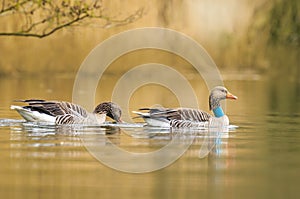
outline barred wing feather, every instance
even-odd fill
[[[80,106],[79,105],[68,102],[49,101],[43,100],[39,100],[31,99],[29,100],[19,100],[19,101],[28,103],[29,105],[25,107],[35,111],[42,112],[53,116],[68,115],[66,114],[73,115],[74,115],[78,117],[82,117],[84,118],[88,116],[88,112],[83,108]]]
[[[64,111],[65,114],[70,114],[75,116],[84,118],[88,117],[88,112],[84,108],[79,105],[68,102],[62,102],[60,103],[59,104],[60,108]]]
[[[149,117],[153,119],[164,118],[168,119],[169,120],[185,120],[199,122],[208,121],[211,116],[210,114],[201,110],[188,108],[167,109],[162,108],[158,109],[146,109],[139,109],[141,110],[148,110],[149,115],[146,115],[144,114],[139,116],[144,117]]]
[[[192,128],[203,129],[208,126],[208,122],[207,121],[205,122],[197,122],[186,120],[178,120],[174,119],[176,120],[171,120],[170,123],[170,127],[175,128]]]
[[[176,110],[181,117],[181,120],[187,120],[197,122],[201,122],[208,121],[211,116],[210,114],[201,110],[194,109],[188,108],[180,108]]]

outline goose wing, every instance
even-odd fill
[[[211,116],[210,114],[204,111],[196,109],[186,108],[169,109],[165,108],[144,108],[138,110],[145,110],[149,111],[146,113],[136,112],[139,116],[137,117],[147,118],[158,119],[177,120],[186,120],[196,122],[201,122],[208,121]]]
[[[184,108],[178,108],[177,111],[178,115],[180,115],[180,120],[186,120],[196,122],[203,122],[208,121],[211,116],[210,114],[204,111],[198,109]]]
[[[138,110],[141,111],[146,111],[148,112],[144,112],[132,111],[138,115],[137,117],[145,118],[158,119],[168,120],[175,119],[180,119],[180,115],[178,113],[176,109],[158,108],[142,108]]]
[[[83,108],[79,105],[68,102],[51,101],[36,99],[30,99],[28,100],[19,100],[17,101],[28,103],[28,105],[23,107],[24,108],[34,111],[38,111],[38,112],[47,114],[52,116],[69,115],[73,115],[77,117],[86,117],[88,116],[88,112]]]

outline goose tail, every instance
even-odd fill
[[[136,116],[132,119],[139,118],[150,118],[150,113],[148,112],[141,112],[137,111],[133,111],[131,112],[135,114],[138,116]]]
[[[33,111],[29,109],[25,108],[21,106],[11,105],[11,110],[15,110],[27,121],[32,122],[41,121],[46,122],[55,123],[55,117],[50,115],[44,114],[46,113],[41,113],[37,111]]]

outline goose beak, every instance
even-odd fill
[[[115,121],[119,122],[117,123],[125,123],[121,118]]]
[[[226,99],[232,99],[237,100],[238,98],[238,97],[234,95],[229,92],[228,92],[226,96]]]

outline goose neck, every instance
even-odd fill
[[[213,109],[214,116],[218,118],[224,116],[224,113],[221,107],[219,106]]]

